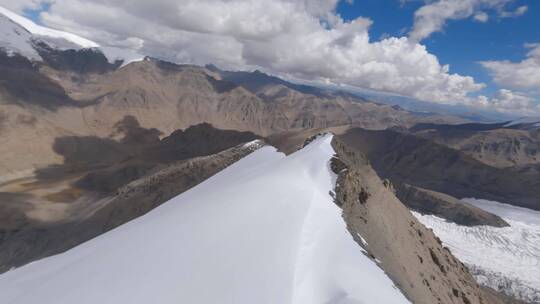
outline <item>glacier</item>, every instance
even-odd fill
[[[509,223],[510,227],[477,226],[473,227],[461,226],[432,215],[424,215],[414,212],[412,213],[426,226],[432,229],[435,233],[457,258],[466,264],[479,283],[522,300],[533,303],[540,302],[540,212],[533,210],[492,201],[470,198],[462,199],[475,206],[497,215]]]
[[[331,145],[332,135],[324,135],[288,157],[268,145],[259,149],[188,191],[174,198],[143,216],[61,254],[43,259],[0,275],[0,303],[161,303],[272,303],[313,304],[410,303],[376,263],[363,253],[348,231],[338,206],[334,204],[330,192],[334,189],[336,177],[330,168],[330,159],[335,153]]]

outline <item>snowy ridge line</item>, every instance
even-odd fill
[[[0,304],[63,304],[128,303],[132,304],[215,303],[236,304],[269,303],[294,304],[409,303],[381,268],[364,254],[347,229],[340,210],[329,193],[335,186],[335,179],[330,168],[330,159],[335,153],[331,145],[332,136],[325,136],[315,140],[304,148],[288,156],[269,146],[264,146],[194,187],[140,217],[61,254],[47,258],[0,275]]]
[[[0,6],[0,14],[4,15],[25,29],[32,34],[40,36],[55,38],[61,38],[76,44],[83,48],[96,48],[100,46],[97,43],[88,39],[84,38],[74,34],[58,30],[47,28],[36,24],[32,21],[13,12]]]
[[[302,223],[300,235],[300,239],[296,256],[296,261],[293,274],[293,290],[292,303],[301,302],[307,299],[301,299],[306,296],[297,291],[303,288],[298,288],[298,286],[311,283],[309,277],[310,267],[313,263],[313,254],[316,250],[315,244],[317,237],[317,232],[320,232],[320,223],[316,222],[317,212],[314,202],[318,199],[318,196],[330,195],[327,193],[325,194],[320,192],[316,187],[311,195],[310,202],[308,209]],[[311,142],[304,147],[308,146],[313,143]],[[330,169],[331,174],[335,175]],[[327,162],[327,166],[329,166],[329,162]],[[333,178],[334,181],[337,178]]]

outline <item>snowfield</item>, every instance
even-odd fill
[[[529,302],[540,302],[540,212],[528,209],[486,200],[474,199],[465,199],[463,200],[482,209],[500,216],[509,223],[510,227],[499,228],[488,226],[467,227],[448,222],[436,216],[413,213],[422,223],[433,230],[456,257],[469,266],[471,272],[481,284],[488,286]]]
[[[354,242],[341,217],[341,210],[334,204],[329,192],[334,188],[336,176],[330,170],[329,161],[334,152],[330,144],[332,136],[326,134],[303,149],[287,157],[270,146],[261,148],[192,189],[176,197],[147,214],[64,253],[41,260],[0,275],[0,303],[161,303],[295,303],[316,304],[409,303],[375,262],[363,254],[360,246]]]

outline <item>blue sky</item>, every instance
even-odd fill
[[[441,63],[450,65],[450,72],[474,77],[476,81],[485,83],[489,85],[479,93],[492,94],[499,88],[491,79],[487,72],[478,62],[488,60],[502,60],[519,61],[523,59],[527,51],[524,47],[524,43],[531,43],[540,42],[540,1],[514,1],[508,8],[516,8],[523,5],[529,6],[527,12],[521,17],[499,19],[493,11],[485,24],[475,21],[471,18],[448,21],[443,32],[437,32],[421,42],[427,46],[429,52],[435,54]],[[338,5],[337,11],[344,19],[349,20],[362,16],[370,18],[373,22],[370,32],[372,40],[378,40],[387,35],[399,37],[408,33],[414,23],[414,12],[425,4],[421,1],[413,1],[402,4],[398,1],[382,0],[363,0],[350,3],[342,0]]]
[[[42,23],[40,19],[40,14],[45,11],[48,11],[50,7],[50,3],[44,3],[35,9],[24,9],[24,15],[28,18],[32,20],[36,23],[42,25]]]

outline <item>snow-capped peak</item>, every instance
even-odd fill
[[[122,60],[124,65],[134,61],[138,61],[143,60],[144,56],[133,50],[117,48],[118,47],[101,46],[97,43],[69,32],[62,31],[49,28],[39,25],[28,19],[0,6],[0,48],[10,54],[19,54],[33,61],[42,61],[42,58],[36,50],[34,46],[36,42],[44,42],[52,48],[61,50],[72,49],[95,48],[102,52],[107,58],[110,63],[114,63],[118,60]]]
[[[38,25],[32,21],[11,11],[0,6],[0,14],[1,14],[10,19],[10,20],[23,28],[33,35],[38,36],[45,38],[62,39],[72,43],[82,48],[89,48],[100,47],[97,43],[87,39],[74,34],[62,31],[52,29]]]
[[[32,60],[40,60],[41,58],[37,52],[33,47],[31,43],[32,34],[24,28],[20,26],[4,15],[0,14],[0,50],[5,50],[9,55],[16,53],[28,58]]]

